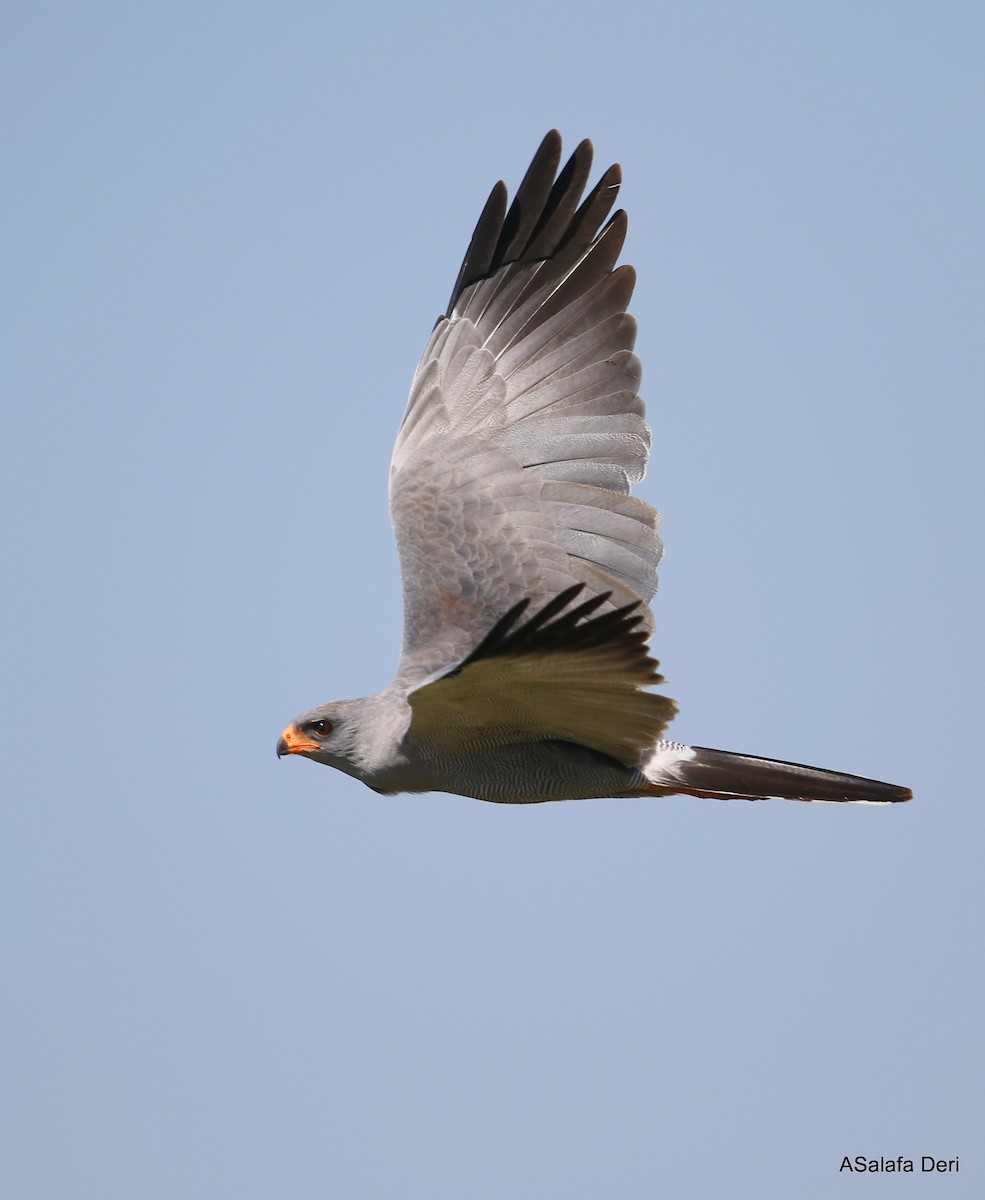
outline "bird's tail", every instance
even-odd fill
[[[646,790],[661,793],[677,792],[720,799],[762,799],[772,797],[806,801],[848,802],[878,804],[893,803],[912,799],[912,792],[908,788],[853,775],[743,754],[659,741],[642,763],[641,770],[652,785]]]

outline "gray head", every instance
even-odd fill
[[[410,724],[411,712],[402,687],[394,685],[377,695],[357,699],[331,702],[303,713],[287,726],[277,744],[278,757],[290,754],[299,755],[333,767],[360,780],[378,791],[416,790],[414,778],[406,774],[407,763],[403,741]]]
[[[361,778],[360,734],[362,730],[365,704],[364,699],[332,702],[313,709],[300,715],[286,727],[277,743],[277,756],[281,757],[291,754],[303,756]]]

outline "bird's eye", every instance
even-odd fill
[[[312,732],[321,737],[325,737],[332,733],[333,727],[332,721],[322,719],[308,723],[307,728]]]

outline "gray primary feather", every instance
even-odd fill
[[[639,393],[641,366],[633,351],[637,326],[627,311],[636,278],[631,267],[616,265],[626,233],[625,213],[610,214],[622,176],[613,165],[582,201],[592,162],[591,143],[582,141],[560,173],[561,135],[546,135],[509,208],[505,184],[495,185],[477,224],[446,311],[433,330],[414,377],[390,468],[391,513],[401,561],[405,615],[402,653],[395,682],[375,697],[329,703],[300,716],[284,731],[277,753],[298,753],[335,767],[384,792],[442,790],[511,804],[597,796],[664,795],[681,791],[725,798],[766,796],[882,803],[910,798],[909,790],[854,776],[663,741],[663,732],[677,710],[673,701],[648,689],[664,682],[646,648],[661,550],[655,510],[629,493],[646,469],[651,439]]]

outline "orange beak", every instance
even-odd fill
[[[310,751],[319,751],[320,745],[302,733],[295,724],[291,723],[284,730],[277,744],[277,756],[281,757],[288,754],[303,754]]]

